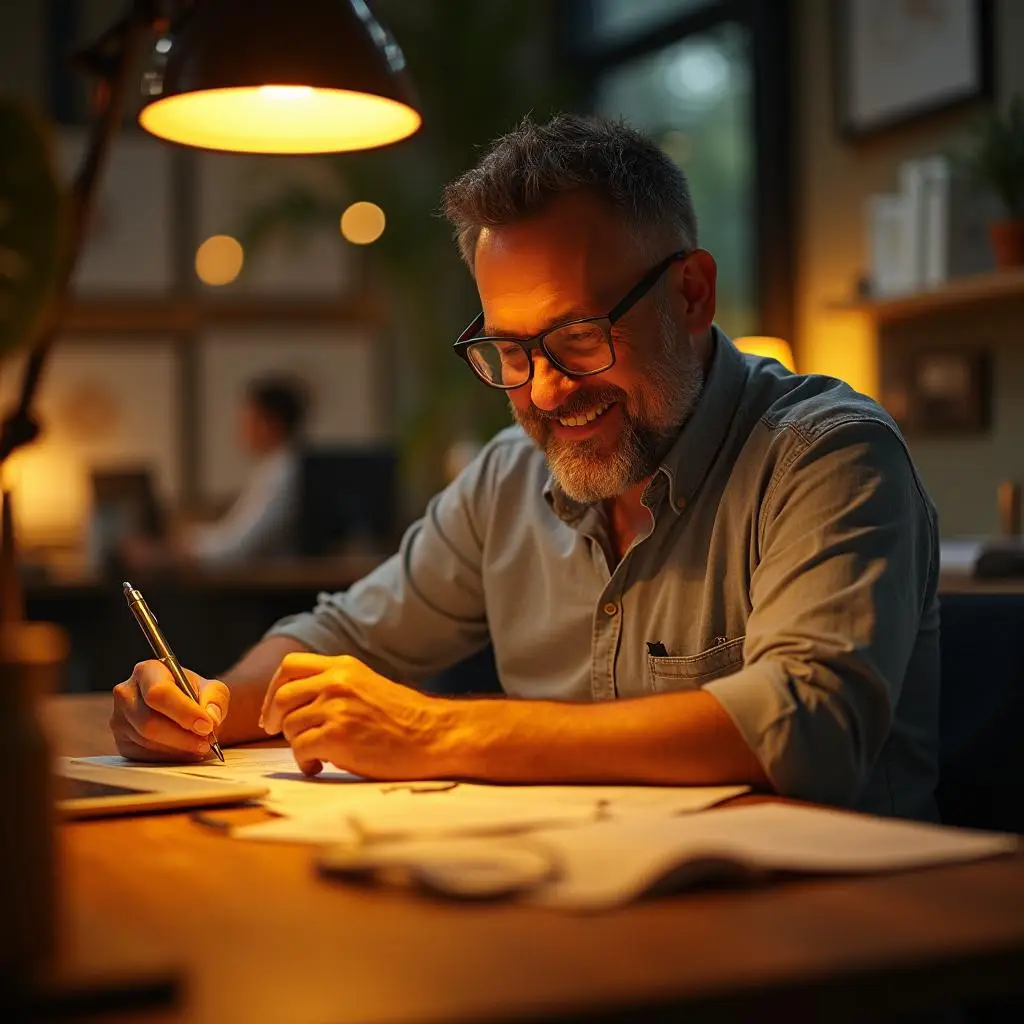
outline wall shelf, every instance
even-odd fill
[[[955,279],[936,289],[877,299],[831,303],[828,308],[835,311],[859,312],[869,315],[878,323],[909,319],[971,307],[991,300],[1024,299],[1024,268],[1014,268]]]
[[[367,296],[341,297],[334,299],[315,298],[237,297],[218,299],[195,297],[177,297],[86,299],[73,300],[64,318],[63,331],[70,334],[158,334],[193,331],[202,327],[225,326],[249,327],[287,325],[291,327],[346,326],[379,327],[382,321],[380,306]]]

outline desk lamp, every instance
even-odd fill
[[[84,241],[95,191],[111,142],[121,122],[130,78],[148,42],[151,50],[142,78],[143,103],[138,123],[151,134],[174,143],[206,149],[249,153],[304,154],[352,151],[389,145],[415,133],[422,122],[400,47],[363,0],[132,0],[124,17],[72,58],[76,66],[96,77],[94,113],[86,150],[71,190],[62,245],[47,306],[36,319],[18,403],[0,427],[0,464],[40,433],[32,406],[52,344],[64,318],[71,281]],[[0,550],[0,623],[21,621],[23,614],[15,554],[10,495],[3,491],[3,541]]]
[[[56,248],[56,198],[48,161],[41,158],[34,173],[25,172],[25,147],[16,145],[0,177],[0,222],[16,211],[21,250],[3,254],[34,275],[34,286],[18,295],[17,329],[8,315],[9,341],[30,345],[18,403],[0,425],[0,463],[40,434],[32,403],[68,304],[69,288],[84,241],[95,192],[112,139],[121,123],[129,80],[149,40],[153,47],[142,81],[144,104],[138,119],[143,129],[168,141],[208,149],[251,153],[302,154],[350,151],[387,145],[413,134],[421,123],[400,48],[362,0],[132,0],[124,16],[73,60],[96,79],[94,111],[85,153],[74,180],[63,216],[60,248]],[[25,623],[10,497],[3,488],[0,557],[0,722],[7,740],[2,749],[23,762],[4,774],[20,792],[0,792],[0,810],[16,842],[3,846],[0,868],[3,919],[0,928],[0,976],[24,979],[51,954],[54,944],[54,848],[45,742],[32,699],[41,689],[58,687],[67,646],[61,630],[44,623]],[[49,204],[38,201],[43,184],[52,193]],[[25,224],[31,210],[39,210],[35,224]],[[23,130],[28,121],[10,117],[11,123]],[[43,247],[47,216],[53,229]],[[40,150],[38,133],[25,132]],[[44,275],[50,288],[37,286]]]
[[[791,345],[785,340],[780,338],[767,336],[743,336],[735,339],[734,343],[741,352],[758,356],[774,358],[791,372],[795,372],[795,362]]]

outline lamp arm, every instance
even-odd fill
[[[19,402],[0,427],[0,465],[16,450],[35,439],[40,429],[32,409],[34,398],[45,369],[48,356],[67,309],[71,281],[79,260],[95,198],[96,188],[114,136],[120,124],[131,73],[141,52],[142,45],[155,19],[153,0],[133,0],[130,11],[84,54],[95,57],[95,66],[100,72],[97,101],[99,108],[91,123],[87,147],[71,188],[67,225],[57,263],[56,279],[48,305],[37,322],[22,380]]]
[[[96,113],[91,123],[87,148],[72,185],[68,221],[58,257],[56,277],[48,305],[36,323],[17,405],[4,419],[0,431],[0,467],[15,450],[33,441],[41,430],[33,412],[33,404],[55,337],[63,322],[68,303],[70,283],[78,263],[94,201],[96,189],[113,137],[120,123],[129,81],[143,42],[155,19],[154,0],[133,0],[128,14],[80,55],[99,76]],[[10,495],[5,488],[0,488],[0,627],[24,620],[24,602],[17,558],[15,524]]]

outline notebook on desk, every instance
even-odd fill
[[[530,902],[567,910],[602,910],[621,905],[645,895],[680,890],[713,881],[756,879],[778,874],[824,875],[881,873],[982,859],[1019,850],[1018,836],[974,831],[787,803],[768,803],[681,815],[647,814],[557,828],[538,829],[522,836],[387,843],[356,848],[342,846],[323,852],[318,862],[324,874],[346,876],[405,877],[436,892],[455,897],[516,894]]]
[[[156,811],[235,804],[263,797],[268,791],[266,786],[227,779],[209,778],[139,767],[114,767],[65,757],[58,758],[55,766],[57,811],[60,817],[70,819],[135,814]]]

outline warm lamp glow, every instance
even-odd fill
[[[21,464],[24,448],[11,454],[0,466],[0,490],[12,492],[17,489],[21,479]]]
[[[361,201],[352,204],[343,212],[340,222],[340,230],[345,239],[351,243],[363,245],[372,243],[378,239],[385,229],[386,219],[383,210],[375,204],[370,202]]]
[[[264,154],[312,154],[372,149],[410,137],[421,125],[421,116],[400,46],[363,0],[205,0],[187,6],[156,42],[141,80],[145,105],[138,116],[143,129],[165,140],[205,149]]]
[[[783,339],[765,336],[748,336],[735,339],[734,343],[739,350],[748,354],[775,359],[791,372],[795,372],[795,363],[792,349],[789,343]]]
[[[244,260],[244,253],[241,244],[233,237],[226,235],[215,235],[203,242],[197,250],[195,261],[196,274],[203,283],[212,286],[222,286],[230,283],[236,279],[241,271]]]
[[[149,132],[168,141],[209,149],[268,154],[308,154],[372,149],[398,141],[414,133],[422,122],[419,114],[409,106],[388,98],[341,90],[316,89],[304,86],[266,86],[211,90],[174,95],[149,104],[139,115],[140,124]]]

